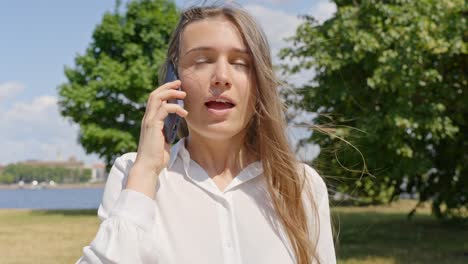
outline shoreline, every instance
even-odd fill
[[[34,186],[30,184],[25,184],[21,186],[17,184],[0,184],[0,190],[7,190],[28,189],[64,189],[85,188],[104,188],[105,184],[104,182],[102,183],[77,183],[67,184],[45,185],[36,185]]]

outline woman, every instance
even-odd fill
[[[110,172],[98,214],[102,222],[95,239],[83,249],[84,256],[77,263],[257,263],[336,263],[326,185],[319,175],[309,166],[298,161],[288,144],[284,111],[277,90],[279,84],[273,72],[269,48],[263,32],[247,12],[239,8],[223,6],[191,8],[182,13],[168,50],[166,65],[173,62],[176,66],[180,80],[164,84],[151,93],[143,119],[138,152],[124,154],[116,160]],[[179,130],[182,139],[171,148],[165,141],[162,131],[164,120],[168,113],[175,113],[183,118],[184,129]],[[176,98],[184,100],[185,109],[166,100]],[[184,91],[176,91],[180,85]]]

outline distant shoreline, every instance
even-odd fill
[[[106,183],[74,183],[72,184],[67,184],[45,185],[38,185],[34,186],[30,184],[26,184],[22,186],[21,186],[17,184],[0,184],[0,190],[6,190],[27,189],[64,189],[85,188],[104,188],[105,184]]]

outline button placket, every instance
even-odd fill
[[[221,236],[222,245],[224,253],[224,263],[229,264],[233,264],[237,263],[236,260],[236,255],[234,246],[231,213],[231,206],[228,200],[226,194],[219,205],[220,221],[221,232]]]
[[[241,258],[242,253],[240,248],[239,241],[238,232],[234,216],[236,213],[234,206],[233,195],[234,197],[235,192],[230,192],[226,195],[226,199],[229,205],[230,210],[229,211],[230,227],[231,235],[231,247],[233,250],[233,254],[234,262],[239,264],[242,263],[242,256]]]

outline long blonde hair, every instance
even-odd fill
[[[287,108],[282,102],[278,90],[280,82],[274,73],[269,46],[263,31],[249,13],[241,8],[228,5],[214,6],[192,7],[182,12],[180,19],[169,44],[166,61],[160,71],[160,77],[164,76],[167,64],[173,62],[177,65],[180,45],[180,37],[184,29],[189,23],[208,18],[222,16],[231,21],[241,33],[253,59],[257,93],[254,115],[247,126],[246,148],[256,156],[261,158],[264,174],[267,184],[267,189],[282,225],[286,232],[299,264],[310,264],[313,260],[320,264],[320,259],[316,250],[319,228],[317,207],[310,186],[305,186],[306,176],[304,167],[298,166],[299,163],[288,141],[286,133],[287,126],[285,115]],[[182,118],[182,125],[178,132],[179,137],[188,136],[187,124]],[[303,190],[310,202],[304,202],[302,198]],[[313,213],[309,217],[305,210],[309,210]],[[308,226],[308,221],[313,221],[313,226]],[[312,216],[313,220],[307,219]]]

